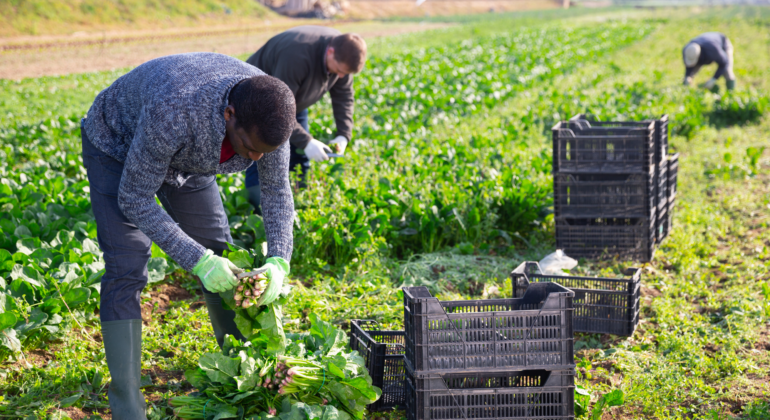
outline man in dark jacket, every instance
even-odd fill
[[[683,49],[683,58],[686,69],[684,85],[690,85],[694,77],[703,65],[708,65],[714,63],[718,65],[717,70],[713,77],[699,86],[709,89],[712,88],[720,77],[724,76],[726,81],[726,86],[728,90],[732,90],[735,85],[735,76],[733,70],[733,48],[731,43],[725,35],[717,32],[709,32],[701,35],[690,41]]]
[[[217,292],[229,290],[239,283],[235,275],[239,270],[221,255],[232,240],[227,219],[216,182],[216,175],[246,170],[256,162],[259,171],[269,255],[265,267],[271,282],[281,282],[288,273],[293,243],[293,199],[288,176],[289,153],[287,140],[294,126],[296,110],[292,93],[284,83],[241,61],[221,54],[194,53],[168,56],[152,60],[136,68],[99,93],[82,124],[83,161],[88,175],[92,208],[97,224],[98,241],[104,254],[105,272],[101,280],[100,315],[104,347],[112,380],[108,394],[113,420],[145,420],[145,402],[140,390],[141,344],[141,318],[140,295],[148,280],[147,262],[154,242],[185,269],[199,277],[216,338],[221,347],[224,334],[239,336],[232,310],[226,311]],[[157,204],[156,195],[164,207]]]
[[[330,143],[336,153],[343,154],[352,135],[354,99],[353,74],[361,71],[366,61],[366,45],[364,40],[356,34],[342,34],[335,29],[319,26],[300,26],[284,32],[272,38],[246,61],[250,64],[286,83],[294,94],[297,107],[297,121],[290,139],[290,167],[293,172],[299,169],[302,187],[311,161],[328,161],[331,149],[324,143],[315,139],[309,134],[307,109],[322,98],[327,91],[330,95],[338,134]],[[247,170],[246,181],[250,201],[259,212],[261,202],[259,185],[258,168],[254,166]],[[303,150],[305,154],[300,154],[297,150]]]

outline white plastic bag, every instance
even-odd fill
[[[578,262],[564,254],[564,252],[559,249],[543,258],[539,263],[542,273],[548,275],[557,275],[564,274],[563,270],[570,270],[577,266]]]

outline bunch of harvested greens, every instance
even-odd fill
[[[372,385],[362,357],[356,351],[346,352],[348,340],[344,332],[311,314],[311,328],[308,333],[284,334],[281,309],[290,292],[290,287],[284,286],[273,303],[264,306],[243,304],[259,297],[252,290],[265,290],[264,285],[259,285],[261,278],[252,283],[250,279],[238,290],[220,293],[226,304],[235,309],[238,328],[247,340],[244,344],[231,336],[226,336],[221,353],[206,353],[199,360],[199,368],[185,372],[186,378],[198,391],[188,396],[176,397],[170,400],[177,417],[188,420],[215,420],[233,418],[251,420],[273,418],[284,420],[342,420],[363,419],[365,408],[380,397],[381,391]],[[234,263],[245,260],[231,253],[229,257]],[[249,290],[252,295],[246,295],[244,290]]]

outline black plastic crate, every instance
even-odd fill
[[[663,219],[661,229],[661,238],[659,242],[666,238],[670,233],[673,226],[673,213],[674,205],[676,201],[674,197],[669,204],[666,212]]]
[[[667,208],[668,196],[667,188],[668,178],[667,174],[668,162],[666,159],[656,164],[655,181],[655,200],[656,208],[659,213]]]
[[[655,234],[656,244],[660,244],[667,235],[668,227],[668,204],[662,210],[658,210],[657,214]]]
[[[655,195],[655,172],[644,174],[554,174],[554,208],[556,217],[650,217],[656,208]]]
[[[569,370],[538,370],[508,371],[470,375],[466,373],[448,374],[422,374],[409,371],[407,375],[407,405],[406,416],[408,420],[505,419],[574,420],[574,370]]]
[[[497,369],[541,369],[574,368],[572,317],[574,292],[554,283],[541,283],[531,289],[521,298],[456,301],[440,301],[432,296],[426,287],[403,287],[406,342],[406,363],[416,372],[487,372]]]
[[[584,124],[570,122],[559,122],[552,128],[553,144],[553,173],[649,173],[650,169],[654,164],[655,154],[654,149],[654,122],[649,122],[647,126],[639,126],[600,128],[584,128]]]
[[[406,383],[404,331],[386,331],[371,329],[376,326],[376,321],[364,320],[351,320],[350,346],[352,350],[357,350],[363,357],[373,385],[378,387],[383,391],[379,400],[367,406],[370,411],[387,411],[397,407],[404,408],[406,404]]]
[[[670,221],[668,208],[659,214],[657,228],[656,232],[657,238],[657,243],[660,244],[667,237],[670,230],[670,225],[671,221]]]
[[[569,121],[582,123],[584,121],[592,127],[601,128],[624,127],[646,126],[650,122],[654,122],[655,138],[654,152],[655,152],[654,162],[660,162],[666,158],[668,151],[668,125],[669,119],[667,114],[662,115],[659,119],[649,119],[638,122],[634,121],[618,122],[611,122],[589,121],[585,114],[579,114],[572,117]]]
[[[654,257],[656,238],[656,215],[650,218],[556,218],[556,247],[572,257],[599,258],[615,258],[645,262],[649,261]]]
[[[623,278],[604,278],[558,275],[543,275],[538,262],[524,262],[511,273],[512,286],[514,297],[523,296],[528,287],[539,282],[555,282],[572,290],[575,294],[574,302],[573,328],[575,332],[612,334],[622,336],[632,336],[639,320],[641,276],[641,268],[630,268],[625,271]]]
[[[673,201],[674,197],[676,196],[677,188],[678,165],[679,159],[679,153],[668,155],[668,165],[667,180],[668,178],[667,186],[669,201]]]

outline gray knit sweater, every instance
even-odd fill
[[[177,187],[181,186],[193,175],[212,175],[245,171],[253,162],[237,154],[220,165],[221,146],[225,135],[224,109],[228,104],[229,90],[242,79],[266,74],[260,70],[235,58],[215,53],[189,53],[158,58],[143,64],[121,77],[98,95],[88,113],[84,127],[86,134],[95,147],[124,164],[118,197],[118,204],[124,215],[162,249],[185,269],[192,270],[206,249],[188,236],[156,202],[155,195],[164,182]],[[290,260],[293,243],[293,198],[288,176],[289,146],[288,141],[272,153],[267,153],[257,162],[262,194],[262,206],[268,245],[268,254]]]

